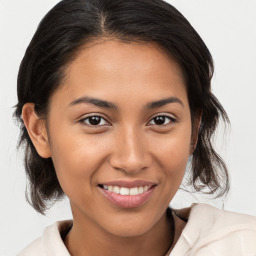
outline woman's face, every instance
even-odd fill
[[[69,66],[66,71],[66,77],[60,87],[51,97],[47,122],[48,127],[50,153],[54,164],[59,181],[65,193],[70,199],[74,220],[81,218],[107,232],[119,236],[136,236],[146,232],[160,221],[181,183],[191,149],[191,118],[187,95],[183,78],[179,66],[156,45],[151,43],[146,44],[126,43],[115,40],[93,42],[88,47],[81,51],[77,57]]]

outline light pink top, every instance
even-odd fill
[[[252,256],[256,256],[256,217],[231,212],[218,209],[209,205],[203,204],[194,204],[190,208],[179,210],[174,210],[173,216],[175,223],[175,235],[174,244],[166,256]],[[64,244],[60,234],[72,225],[72,220],[58,222],[46,228],[42,237],[40,237],[18,254],[18,256],[70,256],[70,255]]]

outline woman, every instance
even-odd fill
[[[255,255],[256,221],[254,217],[222,211],[207,205],[194,205],[190,208],[177,211],[167,208],[181,184],[186,167],[190,162],[191,184],[196,190],[221,196],[228,192],[229,185],[227,167],[211,146],[211,138],[220,117],[228,121],[226,112],[211,91],[211,79],[213,72],[213,61],[209,51],[200,37],[188,22],[174,7],[160,0],[64,0],[55,6],[42,20],[28,48],[21,64],[18,79],[18,102],[15,114],[22,124],[20,144],[26,144],[25,165],[30,184],[30,202],[38,212],[43,213],[51,202],[67,194],[71,205],[73,220],[56,223],[45,230],[43,236],[24,249],[19,255],[170,255]]]

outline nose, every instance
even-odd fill
[[[121,170],[127,173],[137,173],[147,168],[151,165],[152,161],[151,155],[149,151],[148,152],[147,142],[143,135],[135,128],[130,127],[121,131],[115,138],[114,147],[109,161],[111,166],[117,170]]]

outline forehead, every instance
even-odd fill
[[[171,71],[182,77],[181,71],[179,66],[170,55],[164,49],[154,42],[126,42],[115,39],[100,39],[102,40],[93,41],[84,45],[79,52],[75,60],[71,64],[67,70],[67,74],[76,70],[81,71],[76,68],[80,67],[82,69],[89,66],[88,72],[93,70],[103,71],[102,75],[108,72],[118,71],[117,75],[121,76],[124,72],[126,74],[133,72],[139,73],[148,72],[155,76],[157,72],[161,76],[166,70]],[[151,72],[153,67],[156,72]]]
[[[146,97],[149,101],[153,94],[157,98],[166,97],[166,94],[181,94],[186,97],[186,92],[185,85],[180,67],[161,47],[154,43],[123,42],[116,39],[108,39],[104,40],[94,41],[84,45],[73,62],[68,67],[65,72],[64,85],[60,87],[62,92],[69,98],[74,99],[84,93],[92,97],[106,97],[112,100],[122,96],[128,96],[132,99],[132,95],[141,94],[141,100]],[[173,97],[178,95],[169,95]]]

